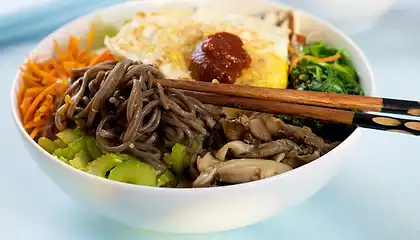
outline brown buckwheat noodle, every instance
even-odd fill
[[[163,74],[154,66],[131,60],[109,61],[87,68],[77,69],[73,71],[72,83],[65,94],[71,96],[71,101],[61,100],[59,109],[55,115],[55,124],[59,131],[66,129],[69,120],[88,131],[94,133],[97,143],[104,151],[117,153],[126,152],[136,156],[148,163],[161,173],[167,168],[161,161],[163,155],[156,144],[160,142],[175,143],[185,139],[187,144],[191,145],[199,136],[203,137],[216,123],[213,116],[202,103],[195,99],[187,96],[175,89],[163,88],[160,84],[156,83],[155,78],[164,78]]]

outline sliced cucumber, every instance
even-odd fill
[[[133,160],[137,161],[141,161],[139,159],[135,157],[128,154],[119,154],[119,155],[123,161]]]
[[[65,148],[67,145],[59,139],[54,140],[53,142],[57,148]]]
[[[157,182],[157,186],[160,187],[164,186],[167,187],[174,187],[177,185],[177,181],[174,175],[171,171],[168,170],[166,171],[158,177]]]
[[[164,156],[164,160],[170,167],[175,173],[182,173],[184,169],[185,166],[187,165],[186,162],[189,161],[187,152],[186,147],[186,146],[176,143],[172,148],[172,152],[170,153],[166,153]]]
[[[157,175],[155,170],[149,165],[145,163],[135,160],[128,160],[118,165],[113,169],[111,170],[108,178],[111,180],[128,183],[147,186],[157,186]]]
[[[81,151],[86,149],[86,138],[82,137],[79,138],[73,141],[65,148],[60,148],[54,151],[53,154],[54,155],[58,157],[63,157],[67,159],[73,159],[77,153],[81,152]]]
[[[86,137],[86,147],[89,153],[94,160],[102,155],[102,152],[100,148],[96,145],[96,141],[91,137]]]
[[[86,168],[86,172],[102,177],[106,177],[107,172],[119,164],[123,162],[122,158],[118,155],[117,154],[107,153],[89,163]]]
[[[59,159],[59,160],[67,164],[69,164],[69,161],[65,158],[61,156],[57,158]]]
[[[45,137],[42,137],[38,139],[38,143],[41,147],[47,151],[47,152],[52,153],[58,148],[51,140]]]
[[[83,133],[78,130],[66,129],[57,134],[57,136],[61,141],[67,145],[74,141],[84,135],[83,134]]]
[[[70,160],[69,159],[69,164],[75,168],[80,170],[84,170],[87,165],[91,160],[89,155],[83,150],[80,151],[80,152],[75,155],[74,159]]]

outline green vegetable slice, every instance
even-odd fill
[[[101,156],[102,155],[102,151],[101,150],[97,145],[95,140],[91,137],[86,137],[86,147],[88,152],[93,159],[95,159]]]
[[[145,163],[135,160],[128,160],[118,165],[113,169],[110,172],[108,179],[116,181],[134,184],[148,186],[157,186],[157,175],[154,169],[149,165]]]
[[[42,137],[38,139],[38,144],[44,149],[51,154],[52,153],[58,148],[54,142],[53,142],[49,139],[45,137]]]
[[[157,186],[160,187],[164,186],[169,187],[174,187],[177,185],[177,181],[174,175],[171,171],[167,170],[158,177],[157,182]]]
[[[80,151],[80,152],[75,155],[74,159],[70,160],[69,159],[69,164],[75,168],[80,170],[84,170],[87,165],[91,160],[89,155],[83,150]]]
[[[54,155],[58,157],[63,157],[67,159],[73,159],[77,153],[81,152],[81,151],[86,149],[86,138],[82,137],[81,137],[68,144],[69,145],[65,148],[60,148],[54,151],[53,154]]]
[[[124,161],[122,159],[119,155],[111,153],[107,153],[89,163],[86,168],[86,172],[105,178],[107,173],[113,168]]]
[[[59,139],[57,139],[52,142],[55,144],[56,148],[65,148],[67,145]]]
[[[67,164],[69,164],[69,161],[65,158],[61,156],[57,158],[59,159],[59,160]]]
[[[84,135],[83,134],[83,133],[78,130],[66,129],[57,134],[57,136],[63,143],[67,145],[74,141]]]
[[[175,173],[182,173],[184,169],[185,166],[187,165],[186,162],[189,161],[186,146],[178,143],[172,147],[172,152],[170,153],[166,153],[164,156],[164,160],[170,167]]]
[[[128,154],[118,154],[120,158],[124,161],[134,160],[136,161],[140,161],[139,159],[135,157]]]

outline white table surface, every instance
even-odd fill
[[[320,239],[324,240],[337,239],[353,240],[364,239],[392,240],[397,239],[420,239],[420,139],[416,137],[368,130],[359,147],[355,148],[353,158],[345,163],[340,173],[324,188],[306,202],[274,218],[250,227],[226,232],[207,235],[171,235],[130,228],[102,217],[83,208],[63,193],[36,165],[23,146],[14,125],[9,108],[9,89],[16,70],[38,39],[32,39],[27,42],[0,47],[0,109],[4,111],[0,118],[1,137],[0,206],[0,239],[21,240],[35,239],[50,240],[84,239],[88,240],[175,239],[219,240],[232,239]],[[420,4],[413,1],[409,4],[396,6],[379,21],[371,31],[356,35],[352,38],[364,49],[374,68],[377,80],[377,93],[382,96],[420,100]]]

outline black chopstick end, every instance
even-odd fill
[[[386,131],[391,131],[409,134],[414,135],[420,135],[420,121],[405,119],[395,118],[384,116],[375,115],[361,112],[355,112],[353,119],[353,124],[357,125],[357,126]]]
[[[394,99],[383,98],[382,112],[393,113],[399,114],[408,115],[420,116],[420,103],[415,101],[402,100]]]

